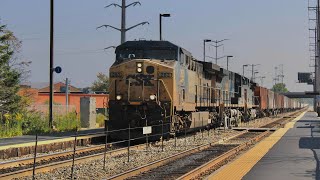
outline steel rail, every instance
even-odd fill
[[[32,157],[29,158],[19,159],[0,163],[0,169],[4,169],[11,168],[23,165],[33,164],[33,162],[34,158]],[[56,153],[42,155],[37,157],[37,161],[46,161],[59,157],[65,157],[69,156],[73,154],[73,150],[67,150],[69,151],[65,151]],[[76,154],[80,154],[86,152],[101,150],[103,150],[105,145],[97,145],[99,146],[81,148],[76,150]]]
[[[36,167],[36,173],[47,172],[57,168],[63,167],[67,166],[72,165],[72,159],[68,159],[68,160],[61,161],[39,166]],[[19,178],[21,177],[28,176],[32,175],[33,168],[29,168],[21,170],[3,174],[0,174],[0,180],[5,179]],[[77,164],[93,160],[99,159],[104,157],[104,152],[91,155],[76,158],[75,160],[75,164]],[[118,149],[115,150],[107,151],[106,154],[107,157],[116,156],[127,152],[127,147]],[[145,148],[144,144],[133,146],[129,148],[135,150],[140,150]],[[57,155],[56,155],[56,157],[62,157]]]
[[[133,169],[119,174],[108,178],[107,179],[117,180],[130,178],[131,177],[137,176],[140,174],[151,170],[169,163],[181,158],[182,158],[194,153],[199,152],[213,146],[214,145],[221,144],[227,140],[230,140],[237,137],[247,133],[249,131],[247,130],[248,131],[243,131],[243,132],[234,136],[227,138],[229,139],[224,139],[214,143],[211,143],[204,145],[188,150],[182,152],[168,157],[139,167]],[[192,179],[192,177],[196,177],[200,174],[195,175],[192,175],[193,172],[197,173],[206,170],[206,167],[202,167],[205,166],[211,166],[213,163],[213,166],[220,164],[227,159],[235,155],[240,151],[241,151],[245,149],[256,142],[259,141],[270,133],[271,132],[267,130],[246,142],[241,144],[240,145],[225,153],[224,153],[216,158],[210,163],[206,163],[205,165],[201,166],[193,171],[178,178],[183,179]],[[294,113],[290,115],[294,114],[301,113],[301,111]],[[292,119],[296,117],[294,116],[293,115]]]
[[[225,161],[234,156],[239,152],[245,149],[251,145],[259,141],[270,133],[270,131],[266,131],[253,138],[248,142],[243,143],[240,145],[224,153],[216,158],[215,158],[207,163],[197,168],[182,176],[176,179],[179,180],[184,180],[193,179],[199,176],[203,173],[204,173],[213,168],[221,166]]]
[[[184,180],[191,179],[195,179],[200,176],[201,176],[201,174],[205,173],[211,169],[213,169],[220,166],[224,164],[224,162],[231,158],[232,157],[234,157],[238,152],[243,150],[254,143],[259,141],[270,133],[270,131],[266,131],[251,139],[250,142],[247,142],[242,144],[237,147],[232,149],[216,158],[215,158],[207,163],[199,167],[180,177],[176,180]],[[293,113],[295,115],[293,116],[281,118],[284,119],[289,118],[290,120],[288,121],[290,121],[297,117],[296,116],[297,114],[303,112],[301,111]],[[268,124],[273,124],[271,123],[270,123]]]
[[[116,175],[108,178],[106,179],[120,180],[128,178],[153,169],[160,166],[164,165],[170,162],[174,161],[178,159],[197,152],[204,150],[214,145],[220,144],[228,140],[235,138],[248,132],[249,131],[245,131],[233,136],[225,138],[217,142],[205,144],[206,145],[201,145],[191,149],[178,153],[163,159],[158,160],[136,168],[130,170]]]

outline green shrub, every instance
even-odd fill
[[[53,133],[58,132],[73,131],[80,127],[80,122],[75,112],[69,113],[65,115],[54,115],[54,119],[53,124],[55,128],[53,131],[49,126],[49,120],[48,116],[49,115],[34,111],[25,111],[11,115],[7,114],[3,115],[0,114],[0,138],[17,136],[22,135],[45,134]]]
[[[98,123],[99,127],[104,127],[106,117],[102,114],[100,112],[98,115],[97,113],[96,119],[96,123]]]
[[[65,115],[56,115],[55,118],[54,125],[57,131],[61,132],[68,131],[74,131],[76,129],[80,128],[80,122],[75,112],[72,112]]]
[[[22,131],[21,122],[22,121],[16,120],[15,116],[12,116],[8,114],[6,114],[2,116],[2,114],[0,114],[1,119],[0,120],[0,137],[4,138],[7,137],[18,136],[22,135]]]
[[[49,127],[49,123],[47,115],[42,114],[39,112],[25,112],[23,113],[23,117],[22,124],[23,134],[45,134],[53,132],[51,131],[53,130]]]

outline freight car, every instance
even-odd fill
[[[287,110],[297,108],[295,101],[282,96],[258,85],[247,78],[237,73],[226,70],[213,63],[200,61],[194,58],[190,52],[168,41],[129,41],[122,44],[116,48],[116,60],[110,69],[109,108],[109,117],[108,126],[109,130],[114,130],[131,128],[131,137],[137,137],[142,136],[142,127],[147,126],[152,126],[152,134],[159,134],[163,129],[165,133],[172,133],[204,127],[232,126],[236,126],[242,121],[246,121],[258,117],[266,116]],[[114,138],[123,139],[127,137],[128,131],[119,131],[114,134]]]

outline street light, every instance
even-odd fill
[[[206,55],[205,50],[206,52],[206,47],[205,46],[206,42],[212,42],[212,40],[208,39],[204,39],[204,43],[203,41],[204,47],[204,51],[203,55],[204,53],[203,58],[204,63],[205,61]]]
[[[252,68],[252,75],[251,80],[253,81],[255,70],[254,72],[254,67],[257,66],[261,65],[259,64],[251,64]]]
[[[160,31],[160,41],[162,41],[162,17],[169,17],[172,15],[168,14],[161,14],[159,15],[159,19],[160,27],[159,25]]]
[[[244,72],[245,72],[244,69],[244,68],[249,66],[251,64],[247,64],[243,65],[243,70],[243,74],[242,74],[244,78],[245,73]]]
[[[229,58],[232,58],[234,56],[227,56],[227,69],[228,71],[229,62]]]

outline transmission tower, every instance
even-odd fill
[[[121,8],[121,13],[122,11],[121,18],[121,28],[117,28],[111,25],[105,24],[107,25],[102,25],[96,28],[98,29],[102,27],[108,28],[108,27],[112,28],[121,32],[121,44],[125,42],[126,42],[126,32],[138,26],[142,25],[149,24],[149,22],[145,21],[137,24],[128,28],[126,28],[126,9],[131,6],[141,5],[142,4],[138,1],[131,3],[127,5],[126,4],[126,0],[122,0],[122,4],[121,5],[114,3],[110,4],[104,7],[107,8],[111,6],[117,7]]]
[[[277,74],[279,82],[280,80],[281,78],[281,83],[284,84],[284,76],[285,78],[284,73],[283,64],[280,64],[278,69],[279,71],[278,76]]]

